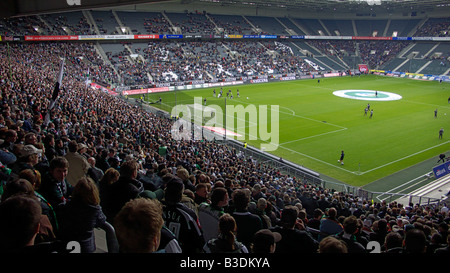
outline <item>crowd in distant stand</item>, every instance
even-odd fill
[[[121,52],[106,51],[107,61],[102,60],[92,44],[86,43],[77,47],[89,47],[82,50],[91,54],[83,54],[86,60],[78,59],[87,74],[87,67],[90,67],[90,79],[107,86],[114,85],[147,87],[153,84],[172,82],[182,82],[207,80],[220,80],[250,76],[265,76],[275,74],[302,74],[316,72],[314,68],[291,50],[284,50],[293,46],[288,44],[281,48],[279,42],[232,41],[198,42],[157,41],[148,43],[147,47],[136,49],[131,53],[125,46]],[[380,67],[393,59],[410,42],[374,41],[335,41],[310,40],[305,41],[317,48],[322,54],[335,58],[343,59],[349,56],[359,56],[362,62],[373,68]],[[11,19],[4,19],[0,25],[0,33],[6,35],[56,35],[79,34],[85,35],[94,34],[94,29],[80,12],[80,21],[76,24],[70,24],[66,15],[52,16],[48,15],[23,17]],[[251,26],[244,19],[240,20],[234,17],[232,21],[225,21],[222,17],[196,12],[195,13],[167,14],[168,18],[173,18],[174,26],[180,28],[182,33],[197,34],[215,34],[215,27],[222,29],[224,34],[255,34]],[[171,26],[162,12],[143,20],[143,26],[150,34],[169,33]],[[430,20],[417,30],[416,36],[448,36],[448,23]],[[447,66],[448,53],[444,52],[439,56],[427,56],[431,59],[440,59],[440,66]],[[105,32],[103,19],[96,17],[95,22],[100,30]],[[129,57],[133,53],[143,55],[138,58]]]
[[[82,252],[92,252],[96,250],[94,229],[112,223],[122,252],[366,252],[368,241],[378,241],[382,252],[435,252],[448,251],[449,212],[445,202],[436,205],[422,206],[392,202],[373,203],[369,200],[343,192],[337,192],[282,173],[226,146],[209,141],[187,140],[175,140],[171,135],[173,120],[159,117],[109,94],[86,88],[83,75],[86,68],[78,59],[82,54],[92,54],[88,47],[78,50],[68,43],[50,44],[17,44],[0,47],[0,74],[1,110],[0,121],[2,193],[0,205],[0,245],[3,252],[20,251],[65,251],[68,240],[80,242]],[[62,87],[55,108],[49,111],[48,107],[61,61],[59,56],[65,56],[65,71]],[[50,120],[45,118],[50,111]]]

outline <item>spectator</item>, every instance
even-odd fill
[[[321,194],[320,197],[319,201],[318,202],[319,209],[321,209],[321,211],[325,211],[326,209],[331,207],[331,203],[326,200],[325,194]]]
[[[83,156],[77,152],[78,150],[78,143],[74,140],[68,143],[68,151],[65,157],[69,163],[69,169],[67,177],[67,181],[74,187],[81,177],[85,177],[87,173],[89,168],[89,164]]]
[[[209,253],[248,253],[248,250],[245,245],[237,240],[235,235],[237,229],[236,222],[230,214],[226,213],[219,218],[219,233],[217,237],[209,240],[203,248],[204,252]]]
[[[109,202],[107,199],[110,195],[109,191],[112,184],[119,180],[120,174],[121,173],[117,170],[113,168],[109,168],[102,177],[98,184],[99,191],[101,203],[100,203],[102,207]]]
[[[63,157],[55,157],[50,163],[50,167],[48,172],[42,176],[41,182],[41,187],[39,188],[39,192],[50,204],[54,209],[60,204],[67,202],[69,200],[73,190],[73,187],[66,181],[66,177],[68,172],[69,164],[67,160]]]
[[[107,186],[107,183],[102,182],[103,188],[102,198],[105,198],[102,207],[105,214],[108,222],[113,222],[114,217],[127,202],[140,196],[144,191],[143,185],[140,181],[136,180],[138,172],[138,163],[134,160],[123,162],[120,168],[120,175],[119,179],[115,182]]]
[[[23,195],[28,196],[37,200],[39,199],[35,196],[34,188],[28,180],[19,178],[6,184],[4,192],[1,197],[2,202],[15,195]],[[46,242],[50,242],[56,239],[55,233],[52,225],[47,215],[42,212],[43,204],[41,203],[41,211],[42,213],[40,221],[40,225],[38,233],[35,240],[36,243]]]
[[[262,229],[255,233],[251,247],[251,252],[254,253],[274,253],[276,249],[276,244],[282,239],[282,235],[277,232],[273,232],[268,229]]]
[[[7,200],[0,202],[0,217],[3,223],[0,227],[0,252],[4,253],[7,252],[24,252],[26,247],[34,246],[36,236],[39,233],[41,216],[41,207],[38,201],[34,198],[24,195],[18,195],[8,198]]]
[[[182,168],[178,168],[176,174],[183,182],[185,187],[185,189],[191,190],[193,192],[197,191],[195,187],[189,179],[189,173],[186,169],[181,167]]]
[[[401,252],[403,248],[403,237],[398,232],[392,231],[386,235],[384,245],[383,243],[384,251],[384,252],[389,253],[401,253]]]
[[[203,231],[203,235],[207,243],[209,240],[217,237],[219,232],[218,228],[219,222],[220,217],[225,213],[224,207],[228,206],[229,199],[227,189],[218,187],[220,188],[214,188],[211,193],[211,204],[205,202],[201,204],[198,208],[198,215],[199,221]]]
[[[81,178],[76,184],[74,188],[71,200],[58,208],[57,213],[60,225],[60,229],[58,235],[59,238],[67,242],[72,241],[76,241],[80,243],[81,249],[81,253],[91,253],[96,250],[94,229],[102,226],[106,222],[106,218],[100,206],[100,199],[98,189],[93,180],[89,178]]]
[[[183,253],[200,253],[205,243],[202,230],[198,222],[197,216],[195,212],[181,203],[184,190],[184,183],[177,177],[171,176],[166,185],[163,203],[163,217],[166,225],[175,235],[182,249]]]
[[[3,143],[0,144],[0,149],[4,150],[5,151],[13,152],[13,147],[16,142],[18,138],[17,131],[12,129],[10,129],[6,131]]]
[[[39,161],[39,157],[42,155],[43,151],[39,149],[38,149],[33,145],[29,144],[24,146],[23,147],[20,152],[19,160],[16,162],[12,168],[12,171],[17,174],[21,171],[25,169],[28,169],[35,170],[35,166],[37,165]]]
[[[319,208],[318,208],[314,210],[313,214],[313,218],[308,221],[307,226],[314,229],[318,231],[320,228],[320,220],[321,220],[323,215],[323,211]]]
[[[54,157],[58,156],[58,154],[55,147],[56,144],[54,135],[49,133],[45,136],[43,141],[45,149],[45,155],[48,161],[50,162]]]
[[[449,232],[449,227],[448,223],[444,222],[440,222],[438,226],[438,229],[439,235],[440,233],[443,239],[448,237],[450,233]]]
[[[358,242],[356,237],[355,235],[358,231],[358,222],[356,217],[354,216],[350,216],[346,218],[345,219],[343,225],[343,231],[336,235],[334,236],[344,242],[347,246],[348,253],[366,253],[366,251],[365,247]]]
[[[248,211],[248,207],[250,200],[250,191],[243,189],[237,189],[233,194],[233,200],[234,210],[231,214],[236,221],[237,225],[237,240],[243,243],[249,250],[254,235],[258,230],[262,229],[262,222],[260,218],[256,215]]]
[[[38,199],[40,202],[42,210],[42,213],[47,216],[52,225],[54,233],[57,233],[59,228],[55,210],[54,209],[51,205],[38,191],[40,187],[41,183],[41,176],[39,172],[38,171],[34,171],[30,169],[24,169],[26,170],[22,170],[19,174],[19,178],[25,179],[30,182],[34,190],[34,194]]]
[[[445,247],[445,244],[441,244],[442,238],[442,236],[438,233],[434,233],[431,237],[428,245],[426,251],[427,254],[431,254],[436,252],[434,251],[439,248]]]
[[[319,243],[318,253],[335,253],[333,254],[340,253],[348,253],[347,245],[341,240],[337,238],[332,236],[329,236],[325,238]]]
[[[262,197],[257,200],[256,207],[253,213],[260,217],[262,223],[262,227],[263,229],[267,229],[271,227],[272,225],[271,219],[269,217],[266,213],[266,209],[268,205],[267,202],[268,201],[264,198]]]
[[[320,230],[319,241],[320,241],[324,238],[329,235],[334,235],[339,233],[343,231],[343,229],[342,224],[338,222],[337,217],[337,210],[333,207],[332,207],[326,212],[327,216],[321,220],[320,226]]]
[[[297,220],[298,212],[298,208],[294,206],[286,206],[283,210],[280,221],[280,225],[277,226],[270,229],[273,232],[277,232],[281,234],[282,238],[277,244],[277,249],[276,247],[275,253],[316,253],[318,246],[318,242],[313,238],[309,232],[305,231],[305,227],[302,222]]]
[[[162,208],[159,201],[145,198],[136,198],[126,203],[116,216],[114,220],[114,225],[116,232],[117,239],[119,244],[120,252],[125,253],[140,253],[163,252],[165,250],[158,250],[161,238],[161,230],[163,227],[164,221],[162,217]]]
[[[450,235],[448,235],[447,238],[447,246],[441,248],[437,248],[434,253],[439,254],[443,254],[448,253],[446,254],[450,253]]]
[[[210,200],[208,198],[208,188],[206,183],[198,183],[195,187],[194,198],[194,202],[198,205],[205,202],[210,202]]]
[[[99,168],[104,172],[106,172],[110,167],[110,166],[107,160],[108,155],[108,151],[105,149],[104,149],[100,151],[97,157],[97,164],[96,164],[98,168]]]
[[[369,240],[372,241],[376,241],[380,243],[382,246],[385,240],[385,236],[386,236],[388,232],[387,228],[387,222],[385,219],[381,219],[379,220],[374,222],[372,226],[374,230],[374,232],[370,234],[369,235]]]
[[[252,189],[251,200],[255,202],[256,202],[261,198],[266,198],[265,194],[262,191],[261,185],[259,184],[255,184]]]
[[[96,167],[96,161],[94,157],[89,157],[87,160],[89,164],[89,168],[87,174],[88,177],[92,178],[97,185],[98,185],[101,178],[103,177],[104,173],[100,168]]]
[[[425,235],[423,231],[415,228],[412,228],[406,232],[404,239],[404,252],[407,253],[413,254],[424,253],[426,252],[427,240]]]

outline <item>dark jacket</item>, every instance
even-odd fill
[[[101,196],[101,204],[103,211],[107,217],[108,222],[113,223],[114,218],[115,216],[127,202],[138,197],[140,193],[144,191],[143,185],[139,180],[124,177],[120,177],[119,180],[103,189]]]
[[[347,246],[348,252],[349,253],[367,253],[367,252],[364,246],[358,242],[356,236],[353,235],[349,236],[344,234],[344,231],[336,235],[334,235],[334,237],[343,241],[344,241]]]
[[[273,232],[277,232],[281,234],[282,239],[277,243],[275,253],[316,253],[318,248],[318,242],[308,232],[296,229],[288,229],[277,226],[269,229]]]
[[[199,224],[198,218],[195,212],[181,203],[173,204],[169,204],[164,202],[163,212],[163,216],[166,226],[174,233],[176,238],[178,241],[183,253],[201,253],[203,247],[205,243],[202,230]]]
[[[237,241],[242,242],[249,250],[253,239],[253,237],[256,232],[263,228],[262,222],[260,217],[247,211],[245,212],[233,212],[232,215],[236,222],[237,228]]]
[[[95,243],[94,228],[98,227],[105,223],[106,217],[102,211],[102,208],[98,205],[90,205],[78,200],[72,200],[58,207],[57,213],[60,227],[58,234],[58,238],[65,241],[76,241],[80,243],[82,253],[90,253],[95,251],[96,247]]]
[[[64,203],[69,200],[73,190],[73,186],[72,186],[65,180],[62,182],[60,182],[55,179],[47,172],[41,179],[41,187],[37,190],[55,209],[59,204]]]

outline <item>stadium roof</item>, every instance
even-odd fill
[[[49,0],[45,1],[39,0],[0,0],[0,17],[7,17],[46,13],[99,8],[130,5],[136,5],[154,3],[166,3],[184,5],[188,6],[192,4],[207,7],[219,6],[233,8],[245,7],[287,9],[293,9],[307,11],[320,12],[333,11],[346,13],[350,12],[355,13],[379,12],[388,13],[430,13],[436,11],[450,10],[450,2],[447,0],[344,0]]]
[[[184,0],[183,3],[200,2],[204,2],[215,3],[225,5],[238,5],[268,7],[305,9],[318,11],[325,10],[338,10],[349,12],[355,12],[367,10],[392,11],[400,12],[423,11],[432,11],[437,9],[448,8],[450,7],[450,2],[447,0],[385,0]]]

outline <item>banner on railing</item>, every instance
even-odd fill
[[[433,168],[433,172],[435,176],[436,179],[440,178],[449,174],[450,174],[450,161],[449,161],[445,163],[440,165]]]

